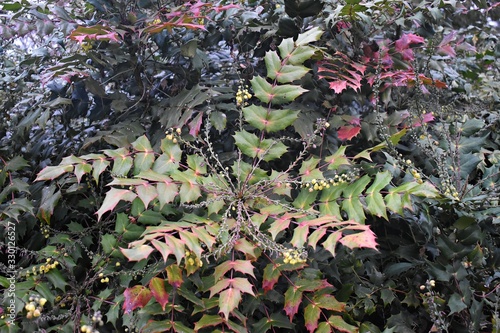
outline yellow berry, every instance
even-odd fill
[[[25,307],[26,310],[30,312],[35,310],[35,306],[34,303],[28,303]]]
[[[120,262],[116,262],[115,266],[119,267],[120,266],[121,266]]]
[[[41,305],[42,307],[46,304],[47,300],[48,299],[42,298],[39,300],[40,307]]]
[[[39,317],[41,314],[40,310],[39,309],[35,309],[33,313],[34,318],[35,317]]]

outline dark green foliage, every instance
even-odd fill
[[[0,283],[5,289],[0,307],[0,331],[21,332],[168,332],[266,332],[499,332],[499,232],[500,172],[498,34],[499,5],[482,1],[273,1],[217,2],[89,0],[64,5],[51,0],[42,5],[8,0],[0,4],[0,217],[1,248]]]

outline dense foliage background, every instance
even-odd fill
[[[15,268],[4,255],[0,265],[0,284],[5,288],[0,309],[0,331],[13,332],[499,332],[499,202],[500,196],[499,33],[500,5],[487,1],[358,1],[303,0],[230,2],[122,0],[12,1],[0,3],[0,113],[0,229],[3,253],[17,252]]]

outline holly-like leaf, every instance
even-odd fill
[[[164,280],[160,278],[156,277],[153,277],[149,283],[149,287],[152,294],[156,300],[162,307],[163,311],[165,311],[165,307],[166,305],[169,301],[169,295],[166,291],[165,289]]]
[[[299,34],[295,42],[296,47],[297,46],[306,45],[311,43],[320,39],[323,33],[323,32],[319,27],[315,27],[301,34]]]
[[[357,333],[359,332],[358,328],[345,322],[343,318],[341,316],[333,315],[329,317],[328,321],[329,325],[334,328],[338,331],[340,332],[351,333]]]
[[[140,198],[144,205],[144,207],[148,207],[149,203],[158,196],[157,190],[155,186],[150,184],[145,183],[147,184],[137,186],[136,189],[138,197]]]
[[[48,166],[44,168],[39,172],[35,181],[48,180],[52,180],[60,176],[65,173],[72,172],[75,166],[71,165],[59,165],[57,166]]]
[[[376,237],[375,235],[368,226],[358,226],[363,230],[356,233],[344,235],[340,240],[340,243],[352,249],[355,248],[360,248],[362,247],[376,249],[377,246]]]
[[[168,283],[176,289],[180,287],[183,283],[184,280],[183,277],[181,268],[177,265],[173,264],[171,265],[170,265],[166,268]]]
[[[316,329],[318,325],[318,321],[321,311],[320,307],[319,307],[313,303],[312,303],[308,305],[307,305],[304,311],[305,326],[309,333],[313,333]]]
[[[229,315],[239,304],[241,300],[241,293],[239,289],[230,287],[220,293],[219,300],[219,313],[223,313],[226,319],[229,319]]]
[[[302,300],[303,292],[299,290],[294,286],[290,286],[285,293],[284,309],[291,323],[293,321],[293,317],[297,314],[300,303],[301,304]]]
[[[262,284],[262,287],[265,292],[269,291],[273,289],[278,280],[281,275],[281,271],[275,266],[275,264],[270,263],[264,268]]]
[[[233,269],[242,273],[247,274],[255,278],[255,276],[253,272],[254,268],[251,262],[247,260],[236,260],[234,261],[226,261],[217,266],[214,273],[214,278],[217,282],[225,274],[230,270]]]
[[[362,127],[356,126],[346,125],[348,126],[343,126],[338,129],[337,132],[337,137],[341,140],[345,141],[346,140],[350,140],[355,137],[360,133]]]
[[[321,308],[325,309],[339,312],[343,312],[345,308],[345,303],[339,302],[333,295],[327,294],[322,294],[314,297],[313,300],[314,303]]]
[[[255,105],[251,105],[242,109],[246,121],[259,130],[263,130],[267,132],[275,132],[286,128],[294,123],[298,116],[299,111],[270,109]]]
[[[39,209],[37,215],[40,219],[44,221],[48,224],[50,224],[50,220],[53,213],[54,209],[62,195],[61,191],[58,190],[55,184],[51,184],[51,185],[42,189],[42,197]]]
[[[280,85],[274,86],[269,83],[263,78],[259,76],[255,76],[251,81],[253,91],[255,95],[258,99],[264,103],[281,104],[290,102],[294,100],[308,90],[301,87],[297,85]]]
[[[100,220],[103,214],[109,211],[112,211],[119,202],[123,200],[124,201],[132,202],[137,196],[135,193],[129,190],[112,188],[106,194],[106,196],[100,208],[96,213],[98,217],[98,220]]]
[[[120,251],[127,257],[129,261],[139,261],[148,258],[151,253],[154,249],[151,247],[145,244],[129,249],[120,248]]]
[[[331,256],[335,256],[336,252],[336,246],[343,234],[339,231],[334,231],[336,232],[331,233],[327,238],[322,244],[323,247],[333,255]]]
[[[267,161],[273,160],[280,157],[287,151],[287,147],[281,142],[277,142],[270,139],[261,140],[254,134],[243,130],[236,132],[234,136],[237,147],[246,155],[253,158],[257,157]]]
[[[204,314],[201,319],[197,321],[194,328],[197,333],[200,329],[207,327],[214,326],[215,326],[220,324],[224,322],[224,319],[219,315],[214,315]]]
[[[125,314],[129,314],[135,309],[144,307],[149,302],[152,297],[152,293],[149,289],[145,287],[140,285],[135,286],[130,288],[125,289],[124,293],[125,301],[124,299],[123,309]]]

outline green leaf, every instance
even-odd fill
[[[256,97],[261,101],[265,103],[282,104],[290,102],[294,100],[299,96],[308,90],[296,85],[284,85],[274,86],[270,84],[263,78],[259,76],[255,76],[251,81],[253,91]]]
[[[92,175],[97,185],[99,182],[99,176],[109,167],[110,163],[109,161],[105,160],[103,155],[103,157],[102,158],[94,160],[92,164],[93,172],[92,170]]]
[[[271,94],[273,89],[272,85],[267,82],[266,79],[259,76],[255,76],[251,81],[252,87],[255,97],[256,97],[261,101],[265,103],[269,103],[271,100]]]
[[[277,51],[268,51],[265,56],[264,58],[267,70],[267,77],[273,80],[276,78],[277,74],[281,68],[281,61],[279,57],[276,52]]]
[[[298,46],[305,45],[315,41],[318,41],[321,37],[323,33],[323,32],[319,27],[315,27],[301,34],[299,34],[297,40],[295,41],[295,45]]]
[[[65,288],[68,284],[63,276],[59,270],[60,269],[51,269],[49,272],[45,273],[45,277],[47,278],[49,282],[51,282],[54,287],[64,292]]]
[[[136,198],[136,194],[129,190],[120,189],[112,188],[106,194],[106,196],[100,208],[97,212],[98,220],[100,220],[103,214],[109,211],[112,211],[119,202],[123,200],[124,201],[132,202]]]
[[[42,189],[42,197],[39,209],[37,215],[40,219],[44,221],[48,224],[50,224],[50,220],[53,213],[54,209],[62,195],[61,191],[57,190],[56,184],[51,184],[51,185]]]
[[[267,109],[263,107],[255,105],[251,105],[242,109],[246,121],[257,129],[266,131],[267,132],[275,132],[286,128],[294,123],[298,116],[299,111],[294,111],[285,109],[281,110],[271,109]]]
[[[254,134],[243,130],[235,133],[234,135],[235,143],[240,150],[246,155],[250,157],[255,158],[256,157],[265,161],[268,161],[276,159],[280,157],[287,151],[287,147],[281,142],[277,142],[270,139],[261,140]]]
[[[194,328],[197,333],[200,329],[207,327],[214,326],[215,326],[220,324],[224,322],[224,320],[221,316],[217,315],[214,315],[204,314],[199,321],[197,321]]]
[[[149,203],[153,200],[158,196],[157,190],[155,186],[147,183],[146,184],[137,186],[136,189],[137,195],[142,201],[144,203],[144,207],[148,207]]]
[[[306,210],[311,207],[311,205],[316,199],[318,192],[319,191],[312,191],[310,192],[307,188],[306,190],[305,188],[301,190],[299,194],[295,199],[293,203],[293,206],[300,209],[304,209]]]
[[[35,181],[48,180],[52,180],[56,178],[65,173],[72,172],[74,168],[73,165],[61,165],[57,166],[48,166],[43,169],[39,172]]]
[[[345,303],[339,302],[333,295],[327,294],[322,294],[313,298],[313,302],[318,306],[324,309],[340,312],[343,312],[345,308]]]
[[[319,169],[317,166],[320,161],[320,159],[313,157],[312,157],[307,160],[303,162],[299,170],[301,177],[302,181],[306,182],[311,181],[314,179],[318,180],[319,179],[324,179],[323,174]]]
[[[184,280],[183,276],[182,271],[178,265],[173,264],[171,265],[170,265],[166,268],[168,283],[176,289],[177,289],[183,284]]]
[[[449,298],[448,303],[448,305],[450,309],[450,311],[449,315],[460,312],[465,309],[467,308],[467,306],[464,301],[463,297],[457,293],[455,293]]]
[[[377,173],[375,179],[373,183],[366,191],[366,197],[367,207],[370,213],[377,216],[382,217],[388,220],[385,203],[383,198],[379,191],[389,184],[392,179],[392,176],[389,171],[385,171],[381,173]]]
[[[134,161],[134,174],[136,175],[140,173],[142,171],[150,170],[155,160],[154,152],[150,151],[152,152],[137,153],[135,156]]]
[[[106,234],[101,237],[101,243],[103,250],[105,254],[109,254],[115,249],[116,245],[117,242],[115,237],[113,235],[109,234]]]
[[[325,160],[328,164],[328,170],[337,170],[340,166],[345,165],[350,165],[350,163],[348,159],[345,154],[345,149],[346,151],[347,146],[340,146],[334,154],[326,157]]]
[[[153,296],[156,300],[162,307],[163,311],[165,311],[165,307],[166,305],[169,301],[169,295],[165,289],[164,280],[160,278],[156,277],[155,277],[151,279],[149,283],[149,287]]]
[[[299,307],[302,302],[303,292],[299,290],[294,286],[290,286],[287,290],[284,295],[285,298],[284,303],[284,309],[286,314],[289,318],[290,322],[293,322],[293,317],[297,314]]]
[[[357,180],[349,186],[344,189],[344,200],[342,203],[342,209],[347,213],[349,218],[359,223],[363,223],[366,219],[363,206],[360,201],[359,197],[368,183],[370,182],[370,178],[367,174],[361,178]]]
[[[223,313],[226,319],[229,319],[229,315],[239,304],[241,300],[241,293],[239,289],[230,287],[220,293],[219,300],[219,313]]]
[[[125,148],[120,148],[113,150],[104,150],[105,154],[113,159],[113,163],[112,172],[113,174],[119,177],[126,177],[131,168],[133,164],[133,160],[131,156],[129,151]]]
[[[181,181],[181,186],[179,191],[179,195],[181,203],[186,203],[193,202],[201,196],[201,192],[200,187],[196,182],[196,176],[192,170],[181,171],[175,170],[172,174],[172,178],[177,181]]]
[[[290,83],[294,81],[299,80],[310,71],[310,69],[304,66],[296,65],[285,65],[276,73],[277,81],[280,83]]]
[[[292,38],[286,38],[288,39],[283,39],[278,48],[280,52],[280,55],[282,59],[286,59],[290,57],[291,53],[294,49],[295,48],[295,44]]]
[[[23,158],[20,156],[16,156],[14,157],[6,163],[5,168],[6,171],[17,171],[25,167],[28,167],[29,165],[27,161]]]
[[[270,101],[273,104],[278,104],[278,105],[294,101],[298,97],[304,93],[308,91],[308,90],[296,85],[281,85],[273,87],[271,92]]]
[[[278,282],[279,277],[281,276],[281,272],[275,265],[270,263],[264,269],[263,276],[262,287],[265,292],[272,290],[277,282]]]
[[[139,261],[148,258],[151,253],[154,249],[150,246],[146,245],[142,245],[129,249],[120,248],[121,252],[127,257],[129,261]]]
[[[293,65],[300,65],[304,63],[307,60],[311,59],[317,51],[318,50],[314,48],[309,46],[300,46],[296,48],[290,53],[288,60],[289,63]]]
[[[339,231],[334,231],[336,232],[331,233],[328,237],[322,244],[323,247],[328,251],[335,257],[336,251],[336,246],[341,238],[343,234]]]
[[[304,311],[304,315],[305,325],[306,329],[311,333],[313,333],[316,329],[318,325],[318,320],[321,313],[321,309],[317,306],[316,305],[311,303],[311,304],[307,305]]]
[[[335,329],[340,332],[352,333],[356,333],[358,332],[358,328],[345,322],[343,318],[340,316],[333,315],[329,317],[328,322]]]

